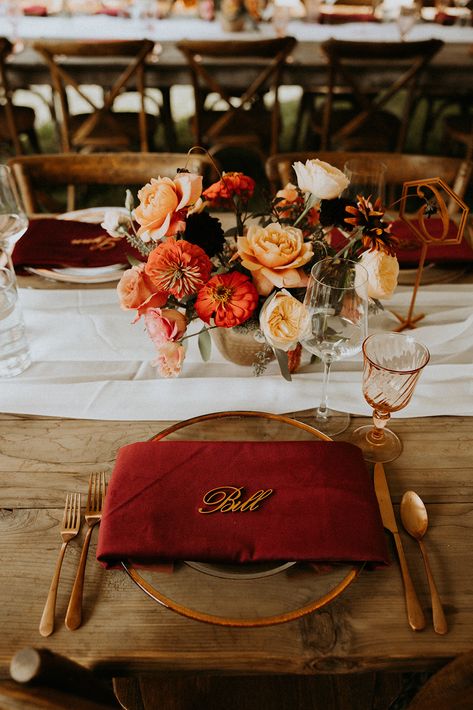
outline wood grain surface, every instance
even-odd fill
[[[9,660],[22,646],[39,645],[55,650],[82,664],[117,675],[158,671],[205,671],[221,673],[347,673],[381,669],[392,670],[433,668],[472,647],[473,601],[471,596],[473,513],[473,429],[470,418],[446,418],[394,419],[393,426],[404,442],[404,453],[386,469],[411,574],[429,623],[424,632],[411,632],[406,620],[402,583],[392,545],[393,563],[389,569],[363,573],[336,601],[314,614],[281,626],[256,629],[226,629],[188,620],[153,602],[121,571],[104,571],[93,559],[98,534],[93,535],[84,589],[84,624],[73,633],[62,625],[86,529],[86,525],[70,544],[65,557],[56,607],[56,631],[47,639],[40,638],[38,626],[60,543],[59,524],[67,491],[86,493],[89,474],[97,469],[111,472],[117,451],[124,444],[149,438],[171,422],[118,422],[71,420],[2,414],[0,418],[0,557],[2,564],[0,619],[0,677],[7,677]],[[449,624],[449,634],[441,637],[433,632],[428,585],[417,543],[401,530],[398,506],[404,490],[415,490],[425,501],[430,521],[428,540],[431,563]],[[245,437],[244,424],[235,422],[235,436]],[[310,412],[294,416],[310,423]],[[364,420],[355,418],[352,428]],[[235,604],[239,593],[235,585]]]

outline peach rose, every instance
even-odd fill
[[[304,164],[298,161],[293,166],[296,175],[299,188],[303,191],[312,193],[317,199],[331,199],[339,197],[345,188],[349,185],[349,181],[342,171],[327,163],[318,159],[310,159]]]
[[[163,345],[158,349],[157,356],[152,363],[155,367],[156,366],[161,377],[176,377],[180,374],[185,355],[185,351],[184,346],[176,342],[170,341]]]
[[[120,305],[123,310],[138,309],[138,314],[137,319],[149,308],[153,307],[158,308],[162,306],[166,303],[168,297],[167,293],[157,291],[151,280],[144,271],[145,263],[132,267],[124,272],[117,286],[117,291],[120,301]]]
[[[366,251],[361,255],[359,262],[366,270],[368,274],[368,296],[374,299],[390,298],[393,294],[396,287],[399,273],[399,264],[397,258],[388,254],[384,251],[378,250]]]
[[[152,178],[150,182],[138,191],[138,197],[140,203],[134,212],[134,217],[139,224],[138,235],[144,242],[157,241],[166,236],[174,236],[179,230],[184,228],[184,210],[199,199],[202,189],[202,176],[187,173],[179,173],[173,180],[165,177]]]
[[[180,340],[186,331],[187,321],[185,315],[175,309],[166,309],[154,308],[148,310],[145,315],[145,326],[149,336],[158,348],[168,342],[174,342]]]
[[[249,270],[259,295],[268,295],[275,286],[279,288],[286,287],[291,288],[304,286],[308,279],[301,267],[307,263],[313,256],[312,243],[304,242],[302,230],[292,227],[285,227],[277,223],[272,223],[266,227],[250,226],[245,237],[237,238],[237,253],[233,258],[240,257],[242,266]]]
[[[277,293],[263,305],[260,314],[260,327],[268,343],[272,346],[286,352],[295,348],[298,342],[306,336],[310,328],[310,316],[305,306],[284,289]]]

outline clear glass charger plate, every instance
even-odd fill
[[[214,564],[193,561],[177,562],[171,568],[137,569],[127,562],[122,562],[123,568],[137,586],[152,599],[170,610],[192,619],[223,626],[242,627],[267,626],[294,620],[323,607],[333,601],[356,579],[364,565],[296,563],[291,561],[242,565]],[[175,440],[290,441],[318,439],[330,441],[328,437],[306,423],[285,416],[261,412],[220,412],[197,417],[172,425],[155,436],[153,440]]]
[[[124,264],[113,264],[100,267],[78,268],[48,268],[26,267],[30,273],[60,282],[86,284],[97,284],[118,281],[121,277],[125,268],[128,267]],[[117,207],[93,207],[66,212],[58,216],[57,219],[68,221],[72,220],[86,222],[94,224],[100,224],[104,218],[105,212],[113,209],[120,213],[128,214],[125,208]]]

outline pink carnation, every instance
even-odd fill
[[[145,325],[149,336],[158,349],[162,346],[169,342],[175,342],[181,339],[186,330],[187,324],[187,319],[183,314],[174,309],[166,309],[154,308],[148,310],[145,315]]]
[[[161,377],[176,377],[180,374],[185,355],[185,351],[183,346],[177,342],[169,341],[162,345],[158,350],[157,356],[152,364],[156,366]]]

